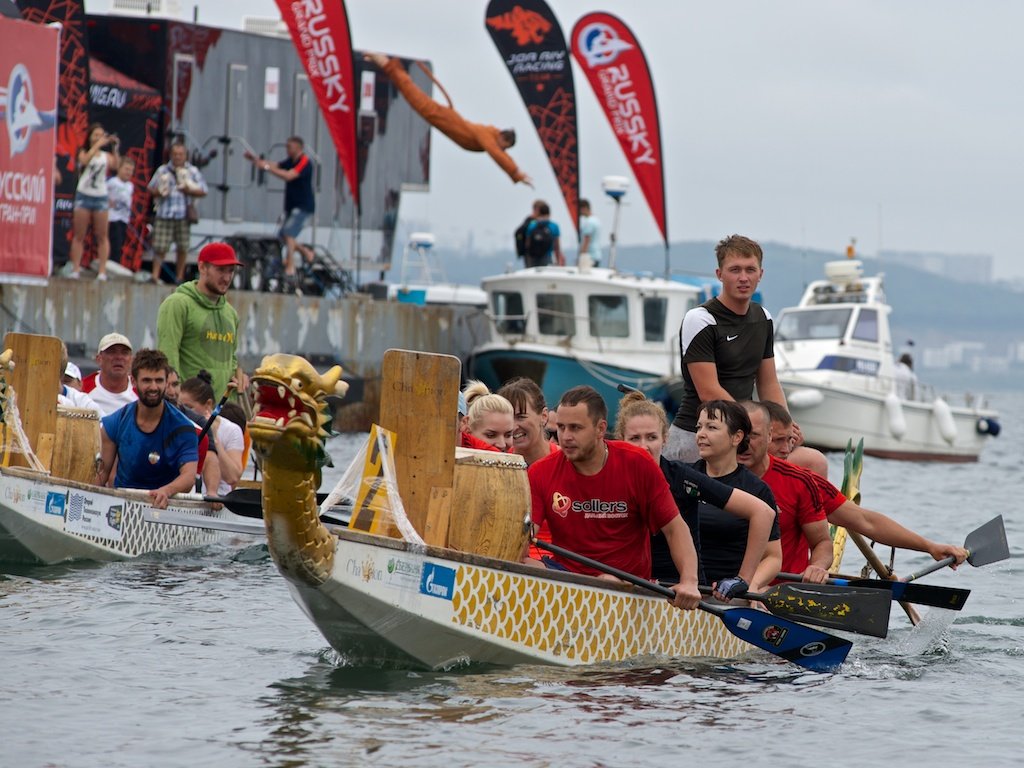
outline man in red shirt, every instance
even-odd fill
[[[743,403],[749,415],[752,427],[747,451],[737,457],[739,461],[767,484],[774,495],[779,512],[783,572],[802,574],[806,582],[825,583],[833,558],[833,549],[825,513],[814,479],[806,470],[769,454],[769,442],[771,423],[768,409],[761,403],[748,401]]]
[[[553,543],[646,579],[651,577],[650,535],[660,530],[665,535],[681,580],[673,588],[676,607],[695,609],[701,597],[697,587],[697,556],[690,533],[677,508],[661,470],[644,450],[624,442],[606,440],[607,408],[601,396],[590,386],[581,386],[568,390],[558,403],[557,418],[560,450],[532,464],[528,471],[531,488],[533,521],[538,527],[547,521]],[[571,560],[555,557],[554,563],[570,571],[592,575],[601,574]]]
[[[948,556],[955,557],[958,565],[967,557],[967,550],[960,546],[934,542],[906,528],[884,514],[864,508],[844,496],[842,492],[821,475],[805,470],[814,483],[829,523],[847,528],[883,545],[925,552],[938,561]],[[772,420],[772,435],[791,435],[792,421],[787,424],[780,420]],[[774,441],[769,441],[769,451],[772,456],[780,450]]]

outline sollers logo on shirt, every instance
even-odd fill
[[[585,519],[597,518],[602,519],[626,518],[629,513],[628,503],[620,500],[608,502],[598,499],[590,499],[579,501],[574,501],[560,492],[555,491],[552,495],[551,509],[561,517],[565,518],[570,510],[575,513],[583,513]]]

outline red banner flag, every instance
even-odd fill
[[[590,13],[578,20],[572,31],[572,53],[586,75],[618,139],[667,245],[668,237],[660,130],[655,93],[644,54],[632,31],[618,18],[606,13]]]
[[[0,115],[4,124],[0,131],[0,280],[38,282],[45,281],[50,274],[53,227],[53,177],[55,157],[60,31],[52,27],[0,17],[0,36],[5,42],[0,47]]]
[[[356,137],[356,98],[358,91],[354,78],[354,63],[348,19],[343,0],[275,0],[288,28],[300,59],[304,66],[328,127],[354,200],[359,205],[359,186]]]

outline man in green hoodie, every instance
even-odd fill
[[[239,392],[248,386],[248,378],[238,365],[237,357],[238,335],[238,314],[225,298],[236,268],[240,264],[232,247],[226,243],[214,242],[203,247],[198,258],[199,276],[196,280],[182,284],[160,306],[157,323],[158,348],[167,356],[169,364],[179,372],[182,380],[195,377],[202,368],[212,374],[214,391],[219,395],[224,393],[233,377]]]

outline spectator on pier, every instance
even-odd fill
[[[153,249],[152,282],[159,283],[162,264],[172,244],[176,245],[176,283],[182,284],[184,277],[191,234],[189,208],[195,205],[194,201],[207,195],[208,187],[199,169],[187,161],[187,150],[183,142],[177,141],[171,146],[169,162],[158,167],[147,188],[154,196],[155,214],[152,245]]]
[[[79,278],[86,234],[91,224],[96,248],[98,264],[97,280],[107,281],[106,267],[110,251],[108,235],[108,208],[107,175],[117,169],[119,138],[115,135],[107,134],[102,125],[95,123],[89,126],[86,143],[77,152],[77,163],[80,174],[76,189],[73,213],[73,231],[70,252],[71,271],[67,275],[74,280]]]
[[[304,140],[298,136],[292,136],[286,140],[286,159],[278,163],[258,157],[247,150],[244,157],[263,170],[285,181],[284,204],[284,220],[277,237],[285,243],[284,274],[287,290],[299,291],[296,280],[296,266],[293,256],[297,249],[302,255],[307,268],[313,264],[315,255],[312,249],[298,242],[299,235],[315,211],[315,199],[313,187],[314,166],[311,160],[304,150]]]
[[[126,157],[122,157],[115,177],[108,179],[107,184],[109,207],[109,231],[110,253],[116,263],[122,263],[122,256],[132,212],[132,204],[134,193],[134,184],[132,180],[136,165],[133,159]]]

